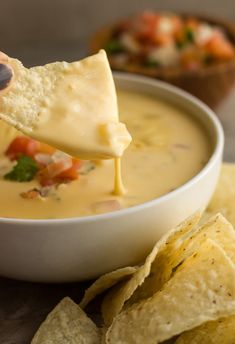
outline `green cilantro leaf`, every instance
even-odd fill
[[[184,32],[183,38],[179,39],[181,40],[176,41],[176,46],[179,50],[184,48],[190,44],[195,42],[195,36],[194,31],[189,28],[186,28]]]
[[[193,30],[192,30],[189,28],[188,28],[185,33],[186,40],[191,43],[193,43],[195,39]]]
[[[108,41],[105,47],[106,52],[110,54],[116,54],[120,53],[124,51],[124,49],[121,43],[116,39],[112,39]]]
[[[17,163],[10,172],[5,175],[4,174],[4,179],[13,181],[24,182],[31,181],[34,177],[38,171],[38,167],[34,159],[30,157],[26,156],[22,156],[18,159]]]
[[[160,63],[157,61],[153,59],[149,58],[147,58],[143,63],[144,66],[150,68],[155,68],[160,67]]]

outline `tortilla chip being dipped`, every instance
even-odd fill
[[[75,157],[87,159],[96,159],[120,157],[131,141],[131,137],[124,124],[119,122],[116,92],[112,75],[105,51],[100,52],[83,60],[70,63],[64,62],[57,62],[26,69],[18,59],[8,58],[7,64],[13,69],[14,77],[7,89],[1,96],[0,105],[0,118],[32,138],[50,145]]]

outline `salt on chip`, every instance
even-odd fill
[[[180,269],[176,271],[172,278],[163,286],[162,290],[153,295],[153,297],[135,304],[118,315],[114,320],[111,326],[106,333],[106,339],[108,344],[126,343],[131,344],[156,344],[169,339],[185,331],[196,327],[208,321],[215,320],[235,314],[235,268],[233,263],[221,247],[210,239],[207,239],[201,246],[196,253],[185,260]]]
[[[212,214],[220,212],[231,222],[235,228],[235,164],[230,163],[226,163],[222,165],[220,177],[217,186],[216,190],[208,207],[207,210],[208,213]]]
[[[70,299],[71,298],[66,297],[57,305],[47,317],[45,321],[41,325],[34,337],[31,344],[100,344],[100,331],[92,321],[87,316],[79,306]]]
[[[184,333],[176,340],[175,344],[235,344],[235,316],[231,316],[231,317],[220,319],[216,321],[212,321],[204,324],[190,331]]]
[[[142,285],[135,292],[128,302],[126,306],[128,306],[143,299],[150,297],[160,289],[171,277],[174,272],[187,257],[195,252],[206,239],[209,238],[217,242],[226,252],[235,264],[235,232],[232,226],[220,213],[211,218],[203,225],[199,227],[183,239],[181,243],[175,242],[175,245],[171,246],[166,246],[165,249],[160,252],[156,258],[154,263],[152,264],[151,273]]]
[[[158,241],[151,252],[147,257],[144,264],[135,272],[130,280],[121,283],[115,287],[108,293],[103,302],[102,307],[102,312],[104,320],[106,325],[109,325],[114,317],[120,312],[124,305],[127,300],[131,297],[134,292],[144,281],[151,271],[151,267],[159,251],[167,246],[171,246],[171,244],[178,240],[181,240],[181,238],[194,229],[200,220],[201,216],[200,211],[184,221],[179,225],[175,228],[170,231]]]
[[[124,267],[126,268],[121,268],[119,269],[103,275],[99,278],[85,291],[85,295],[80,303],[80,308],[85,308],[89,302],[97,296],[113,286],[117,283],[125,279],[126,279],[134,273],[138,269],[135,267]]]
[[[130,299],[130,298],[138,287],[142,284],[149,275],[151,271],[151,267],[159,251],[163,250],[166,246],[170,246],[178,240],[179,240],[193,230],[196,226],[200,220],[201,216],[200,211],[187,219],[178,226],[170,231],[158,241],[151,252],[147,257],[144,264],[138,269],[128,281],[122,282],[110,290],[104,299],[102,305],[102,313],[104,320],[106,326],[110,325],[115,316],[121,311],[124,306],[125,302]]]

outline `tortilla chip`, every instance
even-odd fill
[[[181,263],[187,256],[197,250],[204,241],[208,238],[212,239],[216,242],[222,247],[235,265],[235,231],[233,227],[221,214],[216,214],[218,215],[213,216],[210,220],[196,230],[190,237],[186,239],[178,249],[176,254],[172,254],[173,258],[172,263],[174,267]]]
[[[208,322],[190,331],[184,333],[176,340],[175,344],[235,344],[235,316],[230,317],[226,318],[215,321]]]
[[[108,330],[106,335],[107,343],[112,344],[122,343],[135,344],[156,344],[169,339],[176,335],[201,325],[205,322],[229,316],[235,314],[235,269],[234,265],[223,249],[216,243],[208,238],[201,246],[196,254],[194,254],[185,260],[173,276],[164,286],[162,290],[158,292],[152,297],[139,303],[135,304],[117,316]]]
[[[188,237],[184,237],[181,243],[177,242],[173,243],[175,246],[169,245],[160,252],[152,265],[151,272],[147,279],[145,281],[135,292],[126,305],[127,307],[134,303],[146,298],[150,297],[158,291],[171,277],[175,270],[185,259],[198,250],[201,244],[208,238],[212,239],[220,245],[221,245],[231,259],[235,264],[235,232],[231,224],[221,215],[217,214],[206,223],[189,234]]]
[[[232,224],[235,228],[235,164],[228,163],[223,164],[218,184],[216,190],[208,207],[207,210],[210,214],[214,214],[219,212],[223,214]]]
[[[170,231],[160,240],[156,244],[151,252],[147,257],[144,264],[137,270],[129,280],[121,283],[116,286],[109,291],[107,295],[104,299],[102,305],[102,314],[104,319],[105,325],[110,325],[115,316],[121,311],[125,303],[133,294],[138,287],[144,282],[146,278],[150,273],[152,265],[159,251],[163,250],[167,246],[171,246],[175,241],[179,240],[189,232],[191,232],[196,226],[200,220],[201,214],[198,212],[186,220],[178,226]]]
[[[73,302],[70,298],[66,297],[57,305],[47,317],[40,327],[32,340],[31,344],[96,344],[100,343],[100,331],[96,326],[86,315],[80,308],[78,305]]]
[[[122,280],[126,279],[134,273],[138,269],[135,267],[124,267],[126,268],[121,268],[112,272],[105,274],[99,278],[85,291],[85,295],[80,303],[80,308],[85,308],[90,301],[103,292]]]

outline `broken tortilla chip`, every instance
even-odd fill
[[[122,280],[126,279],[134,273],[138,269],[135,267],[124,267],[126,268],[121,268],[119,269],[103,275],[99,278],[86,290],[83,298],[81,302],[80,301],[80,306],[81,308],[85,308],[89,302],[93,300],[96,296],[102,293],[106,290],[110,288]]]

